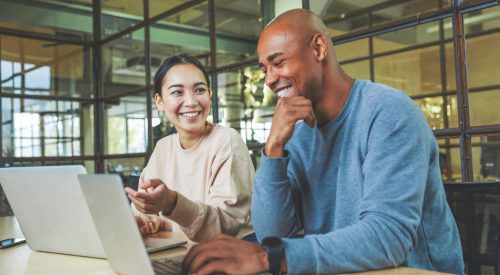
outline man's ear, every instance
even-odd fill
[[[315,56],[317,61],[321,62],[322,61],[327,57],[328,53],[328,42],[326,37],[320,33],[316,33],[313,37],[311,42],[313,47],[314,55]]]
[[[162,99],[159,93],[156,93],[154,96],[154,101],[156,106],[158,110],[159,111],[163,112],[164,110]]]

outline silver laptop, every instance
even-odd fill
[[[148,241],[143,242],[141,235],[126,197],[120,177],[116,175],[108,175],[78,175],[79,182],[88,204],[92,216],[111,267],[117,272],[124,275],[131,274],[153,274],[157,273],[168,274],[179,274],[181,266],[182,257],[167,259],[163,259],[151,261],[146,253],[144,249],[144,243],[148,244]],[[171,248],[180,246],[186,244],[186,240],[180,239],[165,239],[153,239],[154,242],[163,244],[163,248]]]
[[[9,168],[0,168],[0,182],[28,244],[31,250],[102,258],[106,257],[84,197],[79,186],[77,175],[86,173],[85,167],[79,165],[66,166],[23,167]]]

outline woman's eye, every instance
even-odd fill
[[[182,92],[178,90],[175,90],[170,93],[170,94],[174,96],[178,96],[182,95]]]
[[[202,94],[206,92],[206,89],[204,88],[199,88],[194,91],[198,94]]]

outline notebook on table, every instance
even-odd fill
[[[79,165],[64,166],[22,167],[0,168],[0,182],[27,242],[28,246],[35,251],[48,252],[102,258],[106,257],[84,197],[78,182],[77,175],[86,173],[85,167]]]
[[[151,261],[144,249],[144,243],[123,189],[121,178],[117,175],[78,175],[80,186],[85,196],[91,214],[102,244],[112,269],[121,274],[179,274],[181,270],[181,265],[182,257],[160,259]],[[177,247],[187,243],[185,239],[165,239],[161,238],[154,241],[163,243],[165,247]]]

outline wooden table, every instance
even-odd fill
[[[66,255],[32,251],[27,244],[23,244],[5,249],[0,249],[0,275],[13,275],[24,274],[29,275],[34,274],[38,275],[69,274],[116,274],[111,268],[106,260],[93,258]],[[365,275],[432,275],[445,274],[428,271],[400,267],[388,269],[358,273]],[[0,217],[0,239],[16,237],[22,237],[22,233],[15,217]],[[149,256],[153,259],[187,254],[188,247],[180,247],[164,251],[154,253]]]

